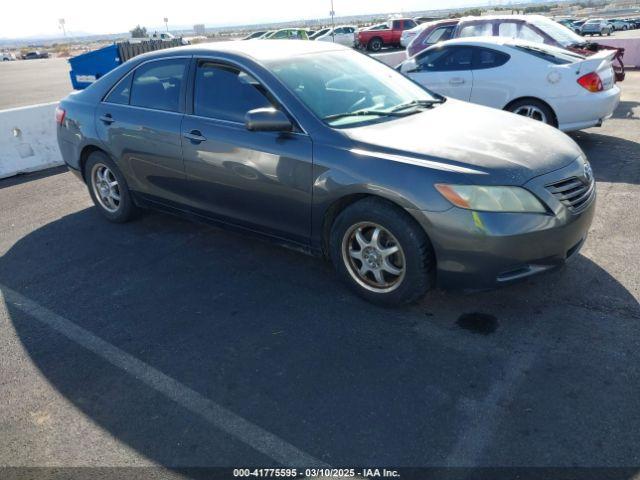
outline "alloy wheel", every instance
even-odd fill
[[[115,176],[108,166],[98,162],[93,168],[91,174],[91,180],[92,188],[96,198],[101,206],[107,211],[114,214],[119,208],[121,204],[120,190],[118,182]]]
[[[370,291],[377,293],[388,293],[398,288],[404,279],[406,272],[406,265],[404,252],[400,244],[393,234],[380,225],[372,222],[360,222],[350,227],[344,234],[342,244],[342,255],[343,261],[351,277],[360,285]]]
[[[515,109],[513,113],[524,116],[546,123],[548,123],[546,114],[539,108],[533,105],[522,105]]]

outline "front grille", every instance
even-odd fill
[[[564,205],[572,212],[578,212],[585,208],[590,202],[595,192],[595,181],[592,176],[589,180],[585,178],[572,177],[567,179],[547,185],[547,189]]]

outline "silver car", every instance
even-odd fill
[[[194,45],[139,55],[98,80],[92,86],[61,101],[56,114],[59,146],[67,166],[84,181],[98,210],[111,222],[129,221],[141,208],[154,208],[260,236],[331,260],[341,278],[367,300],[388,305],[415,301],[432,287],[484,288],[502,285],[553,269],[578,253],[585,240],[595,209],[595,180],[589,164],[577,144],[558,130],[525,117],[438,96],[379,62],[349,48],[326,42],[258,40]]]
[[[604,19],[600,18],[598,19],[589,19],[582,25],[581,30],[582,35],[593,35],[597,34],[601,36],[606,35],[611,35],[614,29],[613,25]]]

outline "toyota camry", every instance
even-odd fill
[[[59,146],[66,164],[85,184],[98,210],[111,222],[126,222],[144,208],[154,208],[254,234],[330,259],[342,278],[367,300],[389,305],[415,301],[432,287],[486,288],[505,284],[556,268],[578,252],[586,237],[595,207],[595,183],[588,161],[576,143],[559,130],[527,118],[437,95],[377,61],[351,49],[327,42],[258,40],[179,47],[137,56],[99,79],[92,86],[61,101],[56,113]]]

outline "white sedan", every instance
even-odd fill
[[[320,35],[319,36],[311,38],[316,41],[323,41],[336,43],[350,47],[354,47],[355,45],[357,27],[349,25],[344,25],[334,28],[329,28]]]
[[[398,69],[415,81],[442,95],[491,107],[502,109],[548,123],[566,132],[600,125],[612,115],[619,102],[620,90],[616,84],[611,62],[616,51],[602,51],[587,57],[565,50],[537,43],[498,37],[479,37],[450,40],[429,48],[402,63]]]

